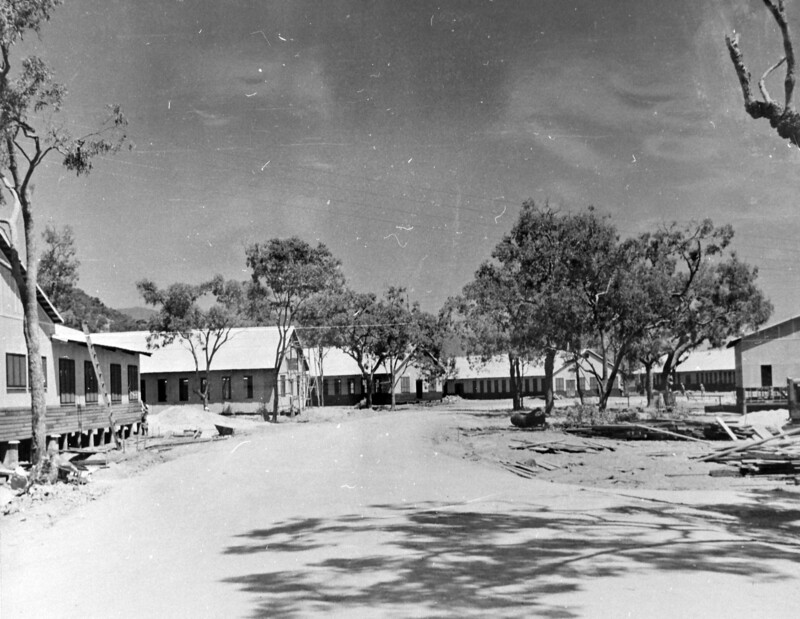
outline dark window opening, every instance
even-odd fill
[[[117,364],[110,364],[110,388],[111,392],[110,394],[112,402],[120,402],[122,399],[122,394],[121,365]]]
[[[772,365],[761,365],[761,387],[769,387],[773,386],[772,377]]]
[[[96,404],[98,401],[98,387],[97,380],[92,362],[90,361],[84,361],[84,391],[86,404]]]
[[[231,378],[228,376],[224,376],[221,381],[222,387],[222,396],[223,400],[231,400]]]
[[[179,401],[185,402],[189,400],[189,378],[179,378]]]
[[[62,405],[75,403],[75,363],[73,359],[59,359],[59,386],[60,402]]]
[[[253,392],[253,377],[248,375],[243,377],[244,385],[245,396],[247,399],[251,399],[254,397]]]
[[[139,400],[139,377],[138,366],[134,365],[128,365],[127,368],[128,392],[129,401],[134,402]]]
[[[27,389],[27,377],[26,356],[12,353],[6,353],[6,360],[7,389]]]
[[[167,402],[167,379],[158,379],[157,384],[157,396],[158,402]]]

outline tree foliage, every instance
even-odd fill
[[[662,372],[665,385],[667,378],[688,353],[702,345],[721,346],[730,338],[763,325],[772,313],[772,306],[757,285],[757,269],[742,262],[729,248],[735,233],[730,226],[715,227],[709,219],[679,228],[676,224],[663,228],[655,233],[642,235],[640,241],[644,249],[646,260],[652,271],[651,279],[657,282],[657,289],[650,292],[659,295],[654,309],[661,320],[656,341],[661,344]]]
[[[13,63],[13,48],[28,34],[39,35],[60,2],[56,0],[17,0],[0,4],[0,199],[10,207],[10,214],[2,220],[7,225],[12,252],[12,273],[21,294],[24,314],[24,329],[31,385],[33,462],[39,465],[44,455],[46,432],[46,409],[43,371],[40,352],[37,293],[38,275],[38,261],[32,188],[36,172],[48,156],[59,157],[63,166],[79,175],[91,171],[93,157],[99,154],[115,152],[125,143],[126,120],[118,105],[110,106],[108,118],[94,131],[79,137],[72,135],[57,118],[67,90],[55,81],[47,63],[34,55]],[[23,238],[18,239],[17,222],[22,220]]]
[[[76,256],[76,250],[73,229],[69,226],[65,226],[60,230],[52,225],[47,225],[42,236],[45,245],[39,260],[39,284],[45,293],[57,308],[64,309],[78,279],[78,270],[80,263]]]
[[[197,284],[174,283],[162,290],[151,280],[137,281],[137,288],[147,304],[158,308],[158,312],[152,317],[148,325],[151,333],[148,337],[148,347],[155,349],[178,342],[190,352],[194,361],[196,381],[195,390],[207,409],[210,397],[210,386],[209,375],[215,355],[233,335],[232,330],[244,323],[245,295],[244,286],[239,282],[232,280],[226,281],[219,275],[210,280]]]
[[[500,354],[508,355],[514,406],[519,407],[519,364],[525,360],[544,358],[547,412],[552,408],[552,376],[556,351],[569,352],[577,371],[593,376],[600,387],[599,408],[605,408],[627,360],[635,357],[652,369],[656,359],[665,355],[664,373],[669,373],[684,354],[704,344],[718,346],[729,338],[765,322],[772,308],[756,284],[757,271],[726,251],[734,234],[730,226],[715,227],[710,220],[681,227],[674,224],[634,238],[621,240],[613,223],[590,208],[577,213],[561,212],[526,201],[513,228],[497,245],[490,260],[480,266],[472,282],[466,285],[457,305],[466,333],[467,351],[484,359]],[[590,363],[584,348],[595,349],[601,363]]]
[[[307,306],[319,295],[326,291],[335,291],[343,286],[344,279],[340,270],[340,262],[323,243],[319,243],[315,248],[297,236],[285,239],[274,238],[265,243],[254,243],[246,249],[247,264],[251,271],[251,284],[249,289],[250,313],[255,323],[276,325],[279,340],[275,355],[275,382],[288,349],[291,331]],[[279,401],[277,387],[274,391],[272,413],[273,421],[277,420]]]

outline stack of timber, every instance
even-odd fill
[[[585,440],[580,443],[562,440],[543,441],[534,443],[520,440],[514,440],[510,447],[511,449],[532,451],[541,454],[574,453],[596,453],[600,451],[607,450],[614,451],[613,447],[590,441]]]
[[[656,419],[632,423],[602,424],[582,426],[565,429],[570,433],[584,436],[603,437],[624,440],[688,440],[705,442],[713,440],[731,440],[729,434],[719,423],[703,420],[681,419],[660,420]],[[742,428],[735,426],[725,426],[739,438],[747,438],[753,434],[753,430],[749,428]]]
[[[541,460],[530,460],[525,463],[515,462],[502,460],[497,462],[501,467],[521,477],[531,479],[536,477],[536,471],[530,466],[535,466],[545,470],[550,471],[561,468],[559,465]]]
[[[723,463],[738,467],[740,475],[776,474],[781,475],[795,475],[800,474],[800,428],[757,440],[745,442],[698,457],[698,461]]]

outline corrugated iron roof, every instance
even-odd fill
[[[211,362],[212,371],[252,370],[275,369],[275,355],[279,341],[279,331],[277,327],[243,327],[232,329],[228,340],[219,348]],[[151,334],[147,331],[135,332],[92,334],[93,342],[97,338],[98,344],[122,347],[143,347],[151,355],[142,359],[140,370],[142,374],[149,374],[179,372],[193,372],[195,368],[194,359],[186,343],[177,340],[171,344],[157,349],[147,349],[147,337]],[[289,339],[294,336],[294,329],[290,328]]]
[[[121,339],[118,341],[114,338],[110,338],[104,337],[119,335],[112,333],[99,333],[91,335],[93,345],[109,349],[118,350],[146,355],[150,355],[152,352],[147,350],[146,341],[144,346],[139,346],[132,342],[129,344]],[[71,342],[86,345],[86,337],[83,332],[57,323],[52,338],[59,341],[66,342]]]
[[[677,371],[682,372],[709,371],[716,371],[735,370],[735,350],[728,348],[724,349],[714,349],[702,351],[695,351],[689,354],[686,360],[677,366]]]

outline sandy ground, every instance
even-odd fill
[[[503,404],[456,405],[385,412],[317,410],[278,425],[249,422],[228,439],[135,452],[96,472],[90,485],[54,487],[55,498],[39,496],[0,520],[0,617],[305,617],[309,616],[698,617],[794,617],[800,600],[800,560],[798,492],[782,479],[711,478],[686,456],[709,447],[681,442],[632,443],[595,453],[533,455],[508,448],[510,444],[565,438],[556,432],[527,432],[510,429]],[[561,466],[524,480],[497,465],[498,459],[541,457]]]

